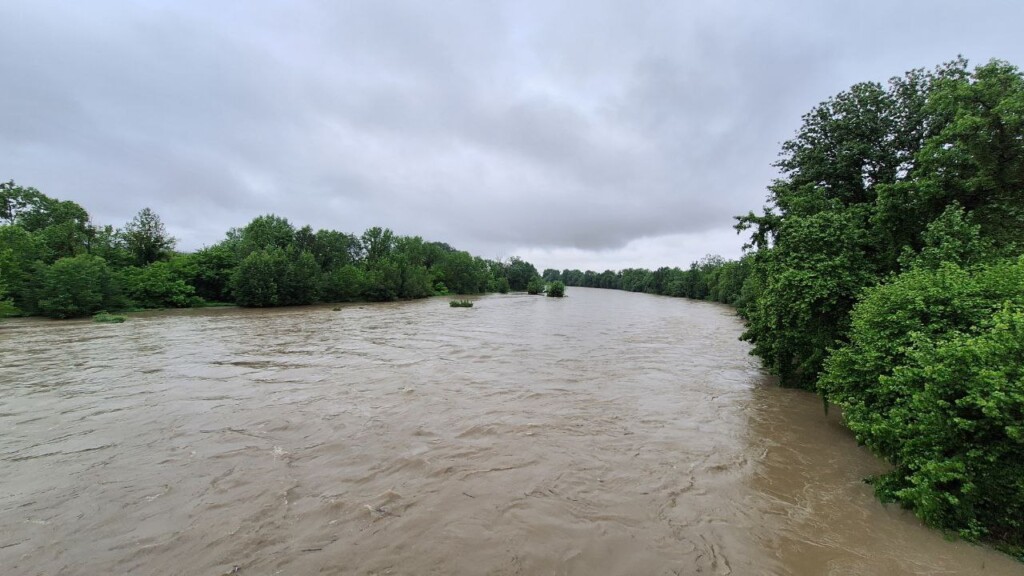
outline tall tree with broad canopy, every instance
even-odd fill
[[[785,143],[777,166],[783,174],[769,188],[769,203],[763,213],[739,217],[738,230],[751,230],[751,246],[756,248],[752,271],[761,293],[742,310],[750,322],[745,336],[768,368],[779,375],[784,385],[813,388],[830,349],[846,342],[850,311],[863,290],[899,269],[904,250],[920,250],[926,227],[956,201],[1002,253],[1011,253],[1020,247],[1019,231],[1024,223],[1024,173],[1021,135],[1024,124],[1024,83],[1017,68],[996,60],[968,72],[966,60],[958,59],[930,71],[914,70],[883,84],[860,83],[820,104],[803,117],[803,124],[795,138]]]

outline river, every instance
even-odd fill
[[[138,314],[118,325],[24,319],[0,323],[0,563],[4,575],[155,574],[566,574],[607,575],[730,574],[1022,574],[1022,564],[989,549],[946,539],[897,507],[877,502],[863,479],[885,467],[855,443],[834,412],[826,417],[816,395],[775,387],[740,340],[741,322],[727,306],[615,291],[570,288],[566,299],[519,295],[481,296],[473,308],[450,308],[444,297],[412,302],[262,310],[212,309]]]

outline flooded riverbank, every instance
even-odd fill
[[[221,309],[141,314],[120,325],[14,319],[0,327],[4,356],[0,374],[0,562],[6,574],[309,574],[1021,574],[1021,564],[991,550],[946,540],[911,516],[875,501],[862,479],[883,466],[855,444],[834,415],[825,418],[818,397],[773,386],[737,337],[743,327],[728,308],[711,304],[620,292],[572,288],[565,300],[517,295],[482,297],[472,309],[452,309],[445,298],[393,304],[263,310]]]

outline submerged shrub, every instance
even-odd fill
[[[903,415],[906,439],[898,450],[898,466],[884,486],[883,495],[915,510],[929,525],[955,530],[968,539],[991,537],[1024,552],[1024,419],[1024,368],[1020,367],[1024,352],[1024,307],[1008,304],[983,323],[985,327],[975,333],[959,333],[939,344],[923,343],[911,353],[907,363],[882,381],[889,386],[914,391]]]
[[[559,281],[556,281],[547,286],[547,297],[563,297],[565,293],[565,286],[563,282]]]
[[[993,540],[1018,554],[1024,549],[1024,431],[1024,371],[1020,359],[1024,357],[1024,258],[967,269],[946,261],[934,268],[914,268],[869,291],[853,310],[850,342],[833,352],[819,385],[826,397],[843,408],[845,421],[861,442],[894,465],[893,471],[874,480],[878,495],[911,509],[929,525],[956,532],[965,538]]]
[[[115,291],[110,272],[104,260],[98,257],[86,254],[60,259],[43,271],[38,306],[41,313],[45,316],[56,318],[69,318],[87,316],[114,304]]]
[[[201,304],[201,300],[195,294],[195,288],[177,275],[169,262],[156,262],[142,268],[130,267],[125,269],[121,274],[121,279],[128,297],[138,306],[146,308],[192,307]]]
[[[126,317],[124,316],[110,314],[104,311],[96,314],[93,317],[94,322],[101,323],[122,323],[126,321]]]
[[[469,300],[451,300],[450,303],[450,307],[473,307],[473,302]]]

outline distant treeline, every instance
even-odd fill
[[[677,267],[662,267],[655,270],[632,268],[619,271],[606,270],[600,273],[592,271],[546,269],[541,276],[547,282],[560,281],[569,286],[613,289],[713,301],[743,306],[743,287],[752,267],[752,257],[748,256],[738,261],[728,261],[719,256],[709,255],[684,270]]]
[[[48,197],[37,190],[10,182],[0,184],[0,315],[22,314],[66,318],[85,316],[104,310],[203,306],[213,302],[259,307],[360,300],[379,301],[420,298],[433,295],[520,291],[540,281],[535,266],[516,257],[504,262],[481,259],[440,242],[428,242],[419,237],[398,236],[388,229],[372,227],[359,236],[331,230],[294,227],[287,219],[272,215],[259,216],[242,228],[228,230],[225,240],[192,253],[175,252],[175,239],[168,235],[159,217],[146,207],[122,228],[93,225],[85,209],[73,202]]]

